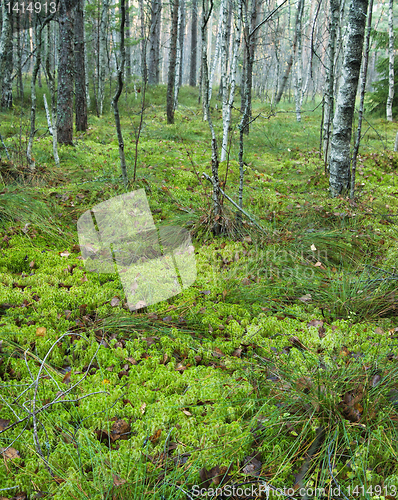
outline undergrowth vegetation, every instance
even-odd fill
[[[29,122],[28,108],[18,102],[11,113],[1,113],[1,133],[11,159],[1,149],[0,238],[0,496],[5,498],[102,499],[152,498],[169,500],[203,498],[257,498],[246,488],[262,488],[263,497],[398,499],[398,399],[397,202],[396,170],[398,155],[390,150],[395,134],[394,125],[368,116],[357,171],[356,200],[328,198],[328,178],[319,151],[320,103],[306,103],[301,124],[294,120],[293,106],[285,100],[276,111],[267,102],[253,101],[253,115],[261,113],[245,140],[245,167],[244,208],[257,225],[244,216],[241,225],[232,204],[224,197],[223,212],[227,233],[217,239],[212,235],[211,188],[201,173],[211,174],[211,151],[208,127],[202,120],[195,89],[182,88],[174,125],[167,127],[164,108],[165,86],[149,90],[138,154],[137,180],[128,190],[145,189],[156,226],[181,225],[193,235],[197,272],[196,282],[180,294],[134,313],[128,308],[119,274],[96,274],[84,268],[76,227],[78,217],[95,205],[123,193],[114,123],[109,111],[100,119],[90,114],[88,132],[78,134],[73,147],[60,147],[61,168],[55,167],[43,108],[38,113],[38,134],[32,147],[38,171],[27,170],[24,152]],[[133,169],[140,103],[128,90],[121,99],[122,124],[130,179]],[[219,165],[223,190],[237,202],[238,169],[238,130],[234,127],[227,161]],[[213,98],[211,115],[220,135],[221,105]],[[240,115],[234,110],[234,124]]]

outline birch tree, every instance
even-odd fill
[[[211,69],[209,80],[209,102],[211,101],[212,93],[213,82],[218,62],[219,58],[221,43],[222,33],[226,28],[226,22],[223,27],[223,14],[225,7],[226,0],[221,0],[220,7],[219,17],[219,21],[217,31],[215,47],[215,52],[212,64]]]
[[[389,43],[388,47],[389,65],[388,91],[388,95],[386,109],[387,121],[393,121],[392,110],[394,95],[394,29],[393,0],[389,0],[389,10],[388,27]]]
[[[333,122],[333,130],[329,168],[330,174],[329,180],[330,192],[333,197],[346,193],[349,188],[350,178],[350,144],[352,133],[352,126],[362,55],[368,0],[352,0],[350,7],[348,19],[348,26],[342,72],[342,82],[338,93],[336,110]]]
[[[223,121],[223,134],[220,161],[225,161],[227,152],[229,130],[230,130],[232,110],[233,109],[235,94],[237,65],[241,34],[242,14],[242,2],[239,2],[240,8],[240,12],[237,18],[236,23],[233,47],[233,51],[229,81],[229,97],[227,91],[227,58],[226,53],[228,49],[227,44],[227,35],[223,37],[222,54],[222,77],[221,81],[223,85],[222,95],[223,103],[222,111]]]
[[[102,5],[100,18],[99,37],[99,53],[98,84],[98,89],[97,93],[98,99],[98,106],[99,114],[102,115],[103,111],[103,105],[105,94],[105,81],[107,61],[107,40],[108,20],[110,1],[108,0],[103,0]]]
[[[1,95],[2,97],[5,90],[5,84],[6,68],[10,43],[10,40],[12,40],[12,36],[11,15],[8,11],[5,0],[1,3],[2,11],[2,26],[0,38],[0,87]],[[1,97],[1,105],[3,105],[3,100]]]
[[[189,86],[196,87],[197,73],[197,22],[198,17],[197,14],[197,9],[198,7],[197,0],[193,0],[192,3],[191,26],[191,54],[190,67]]]
[[[337,28],[339,23],[340,0],[330,0],[329,29],[329,38],[327,56],[328,63],[326,69],[326,79],[324,91],[324,112],[323,135],[323,149],[325,165],[328,163],[329,155],[331,124],[333,118],[334,108],[334,96],[335,74],[336,41]]]
[[[177,109],[178,103],[178,99],[179,89],[182,83],[183,63],[183,52],[185,28],[185,9],[184,0],[179,1],[178,23],[177,46],[176,71],[174,89],[174,109]]]
[[[304,0],[298,0],[297,8],[296,21],[296,38],[297,48],[295,56],[295,77],[294,82],[295,98],[296,118],[297,122],[301,122],[301,115],[302,93],[302,82],[303,78],[302,73],[303,69],[302,54],[302,22],[304,10]]]

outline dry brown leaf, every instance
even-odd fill
[[[63,378],[62,382],[65,384],[69,384],[71,381],[71,371],[67,372]]]
[[[116,487],[118,487],[126,483],[127,481],[127,480],[119,478],[117,475],[112,473],[113,481],[113,485]]]
[[[46,328],[44,327],[38,327],[36,330],[36,336],[44,337],[46,333]]]
[[[0,454],[7,460],[12,460],[20,457],[20,452],[14,448],[12,447],[7,448],[9,449],[4,448],[0,448]]]
[[[158,441],[162,432],[162,429],[158,429],[152,436],[150,436],[149,440],[154,444]]]

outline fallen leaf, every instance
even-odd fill
[[[62,382],[65,384],[69,384],[71,381],[71,371],[67,372],[63,378]]]
[[[0,454],[7,460],[12,460],[20,457],[20,452],[14,448],[12,447],[8,447],[10,448],[0,448]]]
[[[120,479],[116,474],[112,473],[113,481],[113,485],[116,487],[118,487],[126,483],[128,481],[124,479]]]
[[[2,431],[7,428],[10,424],[11,421],[10,420],[2,419],[0,417],[0,431]]]
[[[44,337],[46,333],[46,328],[44,327],[38,327],[36,330],[36,336]]]
[[[162,429],[158,429],[152,436],[150,436],[149,440],[154,444],[158,441],[162,432]]]
[[[188,411],[184,409],[182,410],[184,414],[188,416],[192,416],[192,414]]]
[[[131,428],[129,423],[122,419],[117,419],[113,424],[111,430],[111,437],[112,441],[115,441],[120,439],[123,440],[128,440],[130,435]]]

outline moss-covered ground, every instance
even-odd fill
[[[16,103],[12,111],[0,113],[0,131],[12,161],[0,150],[0,485],[0,498],[111,499],[262,498],[273,495],[283,498],[398,498],[398,364],[397,235],[398,154],[391,152],[397,125],[367,116],[358,164],[356,200],[329,198],[328,179],[319,152],[320,105],[307,103],[301,124],[296,122],[292,104],[283,101],[276,112],[260,99],[255,100],[253,114],[261,113],[245,139],[245,169],[244,207],[264,230],[260,231],[243,216],[243,226],[238,226],[234,207],[225,199],[223,218],[229,232],[218,238],[211,233],[211,191],[201,172],[211,173],[210,133],[197,103],[197,89],[182,88],[174,125],[165,125],[165,86],[148,90],[143,129],[138,147],[137,180],[127,190],[144,188],[157,226],[182,225],[192,232],[198,276],[194,284],[173,298],[130,313],[118,274],[97,274],[87,271],[81,256],[76,224],[79,217],[94,205],[125,192],[121,179],[114,122],[107,102],[104,117],[89,116],[89,130],[76,134],[74,147],[60,147],[61,168],[55,167],[43,108],[39,110],[33,153],[37,165],[34,174],[27,172],[25,154],[29,107]],[[140,101],[127,91],[120,100],[129,177],[132,178]],[[219,166],[225,192],[238,201],[238,132],[234,126],[228,161]],[[211,112],[219,134],[221,130],[220,103],[214,99]]]

